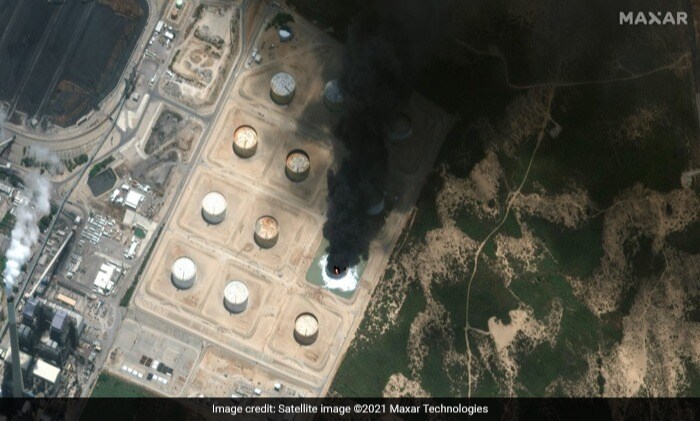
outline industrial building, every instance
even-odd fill
[[[50,397],[61,381],[62,368],[72,353],[76,349],[85,326],[83,316],[72,310],[41,298],[30,297],[26,302],[22,310],[21,322],[17,327],[19,362],[22,368],[22,387],[26,393],[32,394],[41,393]],[[13,378],[13,366],[17,364],[12,361],[12,346],[10,350],[3,351],[5,364],[2,385],[3,395],[12,390],[16,382]]]
[[[115,284],[113,280],[115,272],[117,268],[113,264],[109,263],[103,263],[100,268],[97,274],[93,283],[93,291],[100,294],[105,295],[110,294]]]

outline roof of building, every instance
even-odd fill
[[[19,354],[20,356],[20,364],[23,369],[25,369],[30,365],[32,358],[32,356],[20,350]],[[12,349],[11,348],[6,351],[4,362],[8,364],[11,364]]]
[[[56,383],[57,380],[60,373],[60,368],[54,366],[41,359],[37,359],[33,372],[34,376],[39,377],[51,383]]]
[[[58,310],[54,315],[54,316],[51,323],[51,329],[53,330],[62,331],[64,328],[68,315],[68,313],[62,310]]]
[[[22,311],[23,315],[24,316],[31,319],[34,318],[35,312],[36,312],[37,302],[36,300],[34,297],[27,299],[25,303]]]
[[[132,189],[127,194],[124,202],[126,206],[131,208],[135,210],[144,198],[144,195]]]
[[[110,264],[103,263],[100,268],[95,278],[93,285],[93,290],[99,290],[107,294],[113,288],[114,284],[112,280],[113,275],[115,270],[115,266]]]

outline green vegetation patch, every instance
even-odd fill
[[[381,396],[384,387],[392,374],[401,372],[408,377],[407,367],[409,363],[406,349],[411,323],[418,313],[425,309],[425,299],[418,284],[412,284],[407,291],[407,297],[399,314],[395,325],[385,333],[375,338],[354,341],[339,368],[330,390],[330,395],[353,396]],[[366,332],[370,322],[367,316],[360,325],[359,332]],[[382,281],[392,281],[386,278]]]
[[[552,113],[564,129],[556,139],[542,143],[531,170],[531,177],[544,186],[550,194],[561,192],[575,185],[584,186],[599,207],[608,207],[619,192],[639,182],[650,189],[666,192],[679,187],[680,174],[687,166],[689,154],[682,133],[695,133],[694,109],[687,82],[668,72],[662,72],[628,82],[561,89]],[[654,110],[662,116],[648,122],[635,120],[643,110]],[[633,133],[642,133],[643,137],[635,138]]]
[[[292,15],[288,13],[280,11],[273,18],[266,26],[266,30],[273,27],[278,29],[289,24],[294,22],[294,19]]]
[[[537,217],[523,217],[523,221],[532,231],[534,236],[542,241],[558,263],[562,271],[574,276],[585,277],[591,276],[594,270],[599,264],[603,254],[602,244],[603,214],[591,219],[577,229],[569,229]]]
[[[110,164],[116,160],[115,159],[112,155],[109,156],[93,166],[90,170],[89,174],[89,178],[93,178],[94,177],[98,174]]]
[[[146,254],[132,283],[125,292],[124,296],[121,298],[119,306],[123,307],[128,307],[132,296],[138,284],[138,282],[148,262],[157,242],[162,231],[162,226],[161,226],[153,239],[151,244]]]
[[[71,172],[76,168],[88,162],[89,158],[87,154],[81,154],[71,160],[64,160],[62,161],[68,172]]]
[[[58,210],[58,206],[52,203],[50,205],[50,214],[46,215],[40,219],[38,224],[41,233],[44,233],[48,228],[55,215]]]
[[[116,397],[123,398],[139,398],[158,397],[158,395],[133,383],[124,380],[105,371],[103,371],[99,376],[93,389],[90,398],[112,398]]]
[[[0,221],[0,233],[1,233],[6,235],[10,233],[13,228],[16,221],[16,217],[8,211],[3,217]]]

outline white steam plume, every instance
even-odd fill
[[[37,244],[40,234],[38,222],[42,217],[50,213],[51,184],[48,178],[32,171],[26,179],[27,185],[22,193],[29,199],[29,203],[23,203],[15,209],[16,222],[11,234],[11,243],[6,253],[6,266],[3,274],[7,292],[11,291],[21,273],[21,269],[28,261],[31,256],[32,248]]]
[[[47,164],[49,170],[53,173],[57,173],[61,171],[63,167],[63,164],[59,158],[50,150],[44,147],[40,146],[29,146],[26,152],[26,156],[32,158],[36,163],[41,164]]]

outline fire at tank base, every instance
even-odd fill
[[[345,269],[344,272],[340,267],[341,273],[337,275],[328,272],[328,255],[326,248],[328,244],[326,240],[323,240],[317,250],[313,260],[308,269],[305,276],[306,281],[311,284],[325,289],[337,296],[346,299],[352,298],[357,290],[360,286],[362,276],[367,265],[367,261],[363,259],[356,265]]]

